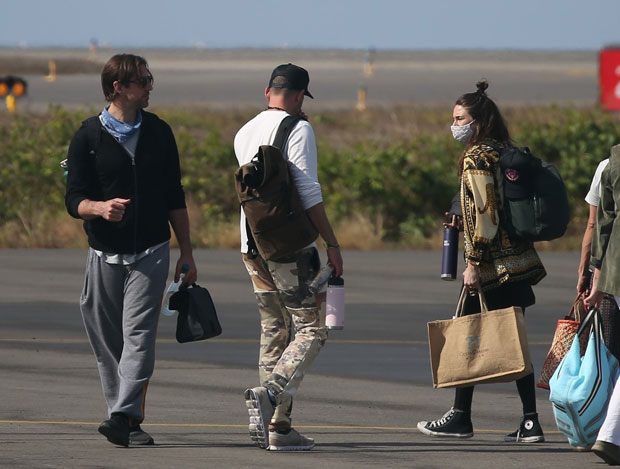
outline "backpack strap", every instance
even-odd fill
[[[100,122],[98,116],[94,116],[85,120],[86,127],[87,133],[87,138],[89,150],[89,155],[94,157],[96,154],[98,152],[101,140],[101,127]]]
[[[278,148],[282,151],[292,131],[296,125],[298,121],[302,120],[303,118],[299,116],[286,116],[281,122],[278,128],[274,141],[272,145]]]
[[[254,259],[259,256],[259,252],[248,221],[247,216],[245,220],[245,225],[247,241],[248,250],[246,254],[249,259]]]
[[[284,153],[283,149],[291,133],[298,121],[304,119],[300,116],[287,116],[281,121],[272,146],[278,148],[284,157]],[[288,203],[287,211],[292,214],[293,213],[291,205],[290,191],[291,189],[289,185],[284,185],[283,188],[285,192],[285,199]]]
[[[95,157],[100,145],[101,137],[101,126],[99,124],[98,116],[93,116],[83,121],[83,125],[86,126],[88,150],[88,156]],[[69,169],[68,164],[68,158],[61,161],[60,164],[64,171],[64,177],[66,183]]]
[[[495,151],[501,156],[502,152],[508,147],[500,148],[497,144],[497,143],[493,141],[485,140],[486,141],[482,141],[481,144],[485,145],[491,148]]]

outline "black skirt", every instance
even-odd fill
[[[531,286],[528,281],[512,282],[500,285],[500,286],[484,293],[488,310],[494,310],[506,308],[513,306],[519,306],[525,313],[525,308],[535,304],[535,296]],[[463,315],[475,314],[481,311],[477,293],[475,296],[468,295],[465,301]]]

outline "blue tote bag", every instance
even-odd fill
[[[598,432],[605,418],[609,401],[619,374],[619,363],[609,351],[603,341],[602,326],[599,309],[592,308],[582,323],[568,352],[560,363],[549,381],[550,391],[549,399],[552,403],[557,427],[568,439],[572,446],[589,446],[595,442]],[[592,326],[585,354],[581,359],[579,336],[584,329],[590,325]]]

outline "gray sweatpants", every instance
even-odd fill
[[[169,269],[169,246],[163,246],[131,265],[106,264],[93,250],[89,248],[84,286],[80,301],[82,315],[86,331],[96,359],[109,414],[120,412],[127,414],[135,424],[144,420],[144,405],[147,386],[154,370],[155,346],[160,305]]]

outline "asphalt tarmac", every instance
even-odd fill
[[[155,447],[120,449],[107,442],[95,429],[106,413],[95,362],[83,329],[78,306],[86,254],[83,250],[0,250],[0,468],[214,467],[348,467],[373,466],[437,468],[556,467],[603,467],[596,455],[574,452],[556,429],[546,391],[537,390],[538,408],[548,442],[534,445],[504,444],[502,435],[516,429],[521,414],[520,402],[513,383],[480,386],[475,393],[473,412],[475,438],[462,441],[432,439],[417,432],[416,421],[440,417],[452,404],[453,391],[432,389],[425,322],[452,316],[460,284],[439,280],[441,252],[431,251],[344,252],[347,305],[345,329],[331,332],[329,340],[308,373],[297,396],[293,423],[300,431],[316,439],[318,445],[309,453],[275,454],[254,447],[247,434],[247,419],[242,390],[257,384],[258,316],[249,282],[237,252],[228,250],[201,250],[194,253],[199,269],[199,283],[211,291],[224,331],[220,337],[194,344],[178,344],[174,339],[175,319],[162,316],[158,333],[157,364],[148,395],[145,428],[156,438]],[[535,290],[538,303],[527,311],[526,320],[534,368],[539,371],[553,334],[556,320],[564,316],[573,302],[578,253],[541,252],[541,256],[549,274]]]
[[[377,51],[367,58],[365,50],[299,50],[279,49],[199,50],[185,49],[109,50],[99,50],[95,61],[101,65],[116,52],[129,52],[141,54],[148,60],[155,79],[150,105],[153,110],[159,107],[227,109],[260,108],[264,106],[264,90],[271,72],[278,64],[292,62],[305,67],[310,73],[310,89],[316,99],[307,99],[304,106],[311,113],[326,109],[350,109],[356,106],[360,88],[366,90],[367,106],[380,107],[407,106],[409,105],[450,107],[461,94],[475,90],[475,83],[485,77],[490,83],[488,94],[502,106],[569,104],[580,106],[593,106],[598,98],[598,59],[596,51],[517,51],[513,50],[413,51]],[[71,109],[82,108],[99,111],[104,103],[98,74],[60,74],[56,81],[47,81],[43,75],[24,75],[29,84],[28,96],[19,100],[18,107],[26,111],[45,112],[50,105],[58,105]],[[0,49],[0,56],[16,61],[22,59],[45,61],[56,59],[88,60],[88,51],[84,49]]]

